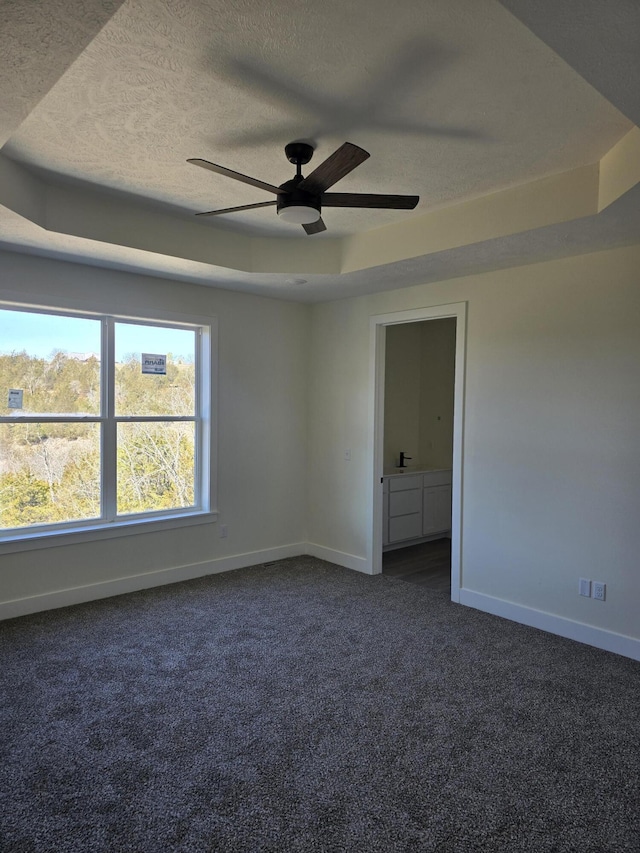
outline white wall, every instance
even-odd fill
[[[0,556],[0,603],[17,602],[14,613],[30,609],[24,598],[34,597],[31,610],[43,606],[171,580],[275,557],[290,545],[299,554],[306,540],[306,389],[309,310],[306,306],[193,285],[9,253],[0,253],[0,298],[52,305],[68,299],[88,309],[153,316],[154,310],[199,315],[217,315],[219,322],[219,473],[218,504],[221,522],[228,525],[229,537],[221,540],[217,523],[111,539],[92,544],[78,544]],[[60,595],[93,584],[96,589]],[[134,578],[145,573],[157,573],[142,580]],[[5,616],[13,611],[4,607]]]
[[[456,320],[452,318],[422,322],[419,326],[421,333],[421,361],[420,428],[419,458],[423,464],[437,468],[448,468],[452,466],[453,446],[454,384],[455,372]]]
[[[468,308],[462,511],[462,586],[477,603],[490,609],[490,599],[617,634],[640,639],[640,523],[640,247],[632,247],[313,306],[312,316],[310,406],[309,538],[340,560],[343,553],[365,565],[371,541],[372,519],[367,516],[372,479],[370,316],[467,300]],[[601,603],[576,595],[580,576],[607,582],[607,602]],[[343,448],[352,448],[352,462],[343,463]]]
[[[384,469],[398,466],[400,451],[404,451],[411,459],[410,466],[451,467],[453,450],[453,402],[455,359],[456,321],[452,318],[387,326],[386,332],[385,361],[384,424]]]
[[[216,313],[220,321],[220,463],[219,506],[230,537],[221,541],[216,524],[0,557],[0,603],[97,584],[149,574],[148,581],[184,576],[257,561],[251,555],[298,553],[305,549],[345,565],[366,568],[372,537],[371,315],[467,301],[468,307],[462,510],[462,601],[526,620],[530,614],[561,634],[568,625],[586,626],[585,640],[606,647],[609,637],[634,637],[633,656],[640,656],[640,526],[636,517],[640,499],[640,247],[631,247],[308,307],[207,288],[5,253],[0,255],[0,296],[51,304],[63,298],[85,301],[88,308],[147,314],[150,306],[196,314]],[[607,602],[601,603],[576,595],[580,576],[607,582]]]
[[[399,465],[399,452],[404,451],[411,459],[410,465],[419,464],[421,437],[422,345],[421,324],[416,323],[388,327],[386,334],[384,417],[384,467],[389,468]]]

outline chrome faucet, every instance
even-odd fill
[[[406,460],[410,460],[413,458],[409,456],[407,456],[404,452],[400,452],[400,458],[399,465],[398,467],[402,468],[407,467],[405,463],[406,463]]]

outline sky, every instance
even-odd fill
[[[56,317],[46,314],[0,309],[0,354],[8,354],[25,350],[31,357],[48,358],[54,349],[69,353],[100,353],[100,320],[64,316]],[[171,352],[175,357],[194,358],[194,333],[188,330],[152,327],[118,322],[116,326],[116,361],[122,361],[126,355],[144,353],[165,354]]]

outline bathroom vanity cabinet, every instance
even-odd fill
[[[398,543],[406,543],[449,533],[451,528],[451,469],[439,469],[426,471],[394,474],[383,478],[383,546],[388,547],[394,546]]]

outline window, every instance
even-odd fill
[[[193,517],[210,512],[211,329],[209,325],[24,309],[11,306],[0,307],[0,539],[16,539],[97,528],[117,528],[153,521]]]

